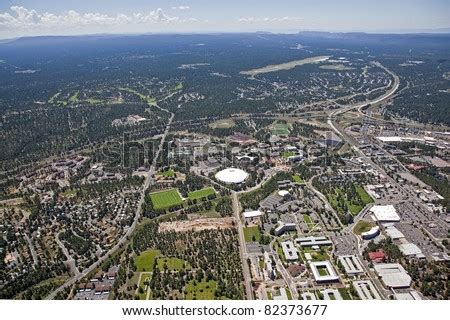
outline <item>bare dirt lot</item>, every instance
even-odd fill
[[[217,229],[232,228],[234,225],[234,217],[226,217],[224,218],[208,218],[189,220],[182,221],[164,222],[160,223],[159,228],[159,232],[163,232],[174,231],[178,232],[195,231],[200,231],[204,230]]]

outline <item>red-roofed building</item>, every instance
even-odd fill
[[[385,258],[386,256],[383,250],[379,250],[374,252],[370,252],[368,253],[369,259],[373,262],[378,263],[382,262]]]

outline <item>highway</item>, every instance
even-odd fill
[[[248,258],[246,243],[243,228],[242,222],[240,218],[240,206],[237,192],[232,191],[232,197],[233,211],[237,225],[240,254],[243,274],[245,290],[246,292],[246,296],[247,300],[253,300],[253,291],[251,283],[251,279],[252,279],[250,270],[247,261],[247,256]]]

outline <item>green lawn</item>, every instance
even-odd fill
[[[359,220],[358,222],[353,229],[353,232],[358,235],[359,235],[370,230],[371,228],[375,226],[375,223],[373,222],[368,221],[364,220]]]
[[[293,181],[297,183],[304,183],[304,180],[298,175],[293,175]]]
[[[215,194],[215,192],[214,188],[210,187],[206,187],[206,188],[188,193],[188,198],[191,200],[197,199],[201,199],[209,196]]]
[[[178,189],[169,189],[171,190],[167,190],[153,193],[150,194],[150,198],[152,202],[154,209],[158,210],[161,209],[165,209],[184,204],[183,203],[183,201],[180,196],[177,190]]]
[[[243,228],[245,240],[247,242],[259,242],[261,235],[259,228],[256,226],[252,226],[254,227],[249,227]]]
[[[370,203],[373,203],[374,201],[370,196],[364,189],[363,187],[357,185],[356,190],[358,194],[361,199],[366,205]]]
[[[143,292],[141,293],[139,289],[137,295],[138,295],[140,300],[146,300],[148,286],[145,285],[145,282],[151,280],[151,274],[147,273],[142,273],[141,276],[138,288],[142,288]]]
[[[319,273],[319,275],[323,276],[327,276],[329,275],[328,271],[326,267],[320,267],[320,265],[317,269]]]
[[[352,299],[347,289],[345,288],[338,288],[338,290],[344,300],[352,300]]]
[[[160,172],[158,172],[158,175],[161,175],[167,178],[171,178],[175,176],[175,173],[173,169],[168,169],[168,170]]]
[[[272,126],[272,134],[277,135],[289,135],[290,131],[290,125],[286,123],[277,123]]]
[[[151,106],[156,104],[156,99],[152,97],[144,95],[145,94],[140,93],[135,90],[131,88],[126,87],[122,87],[118,89],[126,92],[134,94],[138,96],[138,97],[149,105]]]
[[[145,271],[150,272],[153,270],[155,262],[157,258],[157,257],[161,256],[161,252],[158,250],[152,249],[150,249],[140,253],[139,255],[135,257],[134,262],[138,271]]]
[[[303,214],[303,218],[306,223],[309,224],[313,224],[313,222],[309,215],[305,214]]]
[[[313,261],[325,261],[329,259],[329,257],[327,253],[326,252],[322,252],[318,251],[319,252],[315,252],[311,253],[311,255],[313,259]]]
[[[295,155],[295,153],[291,151],[286,151],[282,153],[282,157],[287,158],[288,158]]]
[[[212,280],[208,282],[204,280],[200,282],[196,282],[195,280],[192,280],[187,283],[185,291],[186,291],[186,295],[185,300],[214,300],[215,296],[214,294],[217,287],[216,281]]]
[[[185,269],[190,269],[190,268],[189,264],[185,263],[185,261],[181,259],[172,257],[166,258],[168,257],[158,257],[157,259],[157,263],[159,270],[163,271],[164,269],[164,265],[167,265],[167,269],[173,271],[179,271]]]

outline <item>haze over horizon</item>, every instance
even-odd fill
[[[450,2],[439,0],[426,1],[416,0],[405,3],[392,3],[386,0],[374,2],[350,0],[338,3],[330,0],[322,1],[320,6],[309,0],[294,1],[290,0],[282,0],[275,3],[253,0],[242,2],[231,0],[226,3],[219,3],[201,0],[167,1],[157,0],[153,1],[131,0],[125,3],[115,0],[93,0],[88,2],[45,0],[39,2],[28,0],[5,0],[0,5],[0,39],[13,38],[25,36],[136,33],[195,33],[218,32],[250,32],[261,31],[287,33],[305,31],[354,32],[383,33],[450,32]]]

